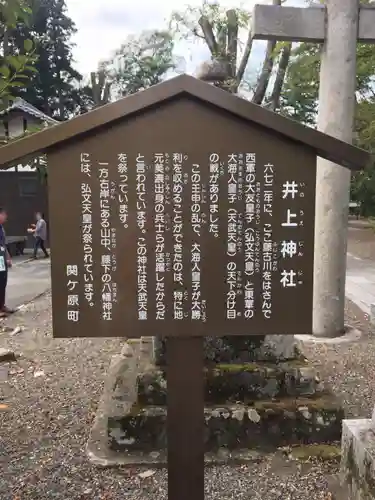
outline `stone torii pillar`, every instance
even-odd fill
[[[253,14],[253,39],[318,43],[323,43],[320,78],[318,125],[319,130],[349,143],[352,143],[355,105],[356,67],[356,52],[357,42],[375,43],[375,7],[360,5],[358,0],[326,0],[325,5],[306,8],[285,7],[269,5],[256,5]],[[329,161],[318,158],[317,169],[316,213],[315,230],[314,299],[313,333],[317,336],[331,337],[344,332],[344,318],[348,212],[350,185],[350,171],[342,168]]]

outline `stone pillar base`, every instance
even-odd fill
[[[342,445],[341,472],[341,477],[342,487],[347,491],[347,500],[375,500],[375,435],[373,422],[369,419],[358,419],[354,420],[343,420]]]

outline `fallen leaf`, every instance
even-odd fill
[[[17,327],[13,329],[13,330],[10,334],[11,336],[12,334],[12,336],[17,334],[21,332],[22,330],[23,329],[19,326],[17,326]]]
[[[153,476],[155,473],[156,472],[152,470],[148,470],[143,472],[142,472],[138,474],[139,477],[143,479]]]

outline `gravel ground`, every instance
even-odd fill
[[[375,402],[375,330],[369,323],[367,317],[355,304],[347,300],[346,305],[346,313],[347,323],[361,330],[364,336],[358,341],[353,343],[304,345],[304,354],[314,365],[319,372],[322,379],[333,392],[341,398],[348,418],[370,418]]]
[[[85,447],[101,393],[105,373],[112,355],[120,352],[121,340],[56,340],[51,337],[50,295],[39,299],[8,320],[7,327],[25,326],[24,330],[14,335],[7,331],[0,332],[0,347],[10,348],[23,355],[16,363],[0,364],[0,500],[118,500],[128,498],[135,500],[166,500],[166,472],[162,470],[148,470],[147,479],[139,475],[146,469],[101,469],[89,464],[85,454]],[[304,464],[280,453],[268,456],[260,463],[243,466],[224,466],[206,469],[206,500],[255,499],[270,500],[325,500],[341,498],[331,494],[337,481],[338,463],[333,461],[310,461]],[[375,337],[366,336],[360,342],[351,345],[329,346],[315,345],[307,349],[308,356],[318,362],[320,371],[342,396],[349,413],[356,416],[368,416],[374,400],[375,383]],[[352,305],[348,304],[348,320],[369,331],[364,319]]]

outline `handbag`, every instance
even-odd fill
[[[5,272],[7,271],[6,256],[6,247],[1,245],[0,248],[0,272]]]

